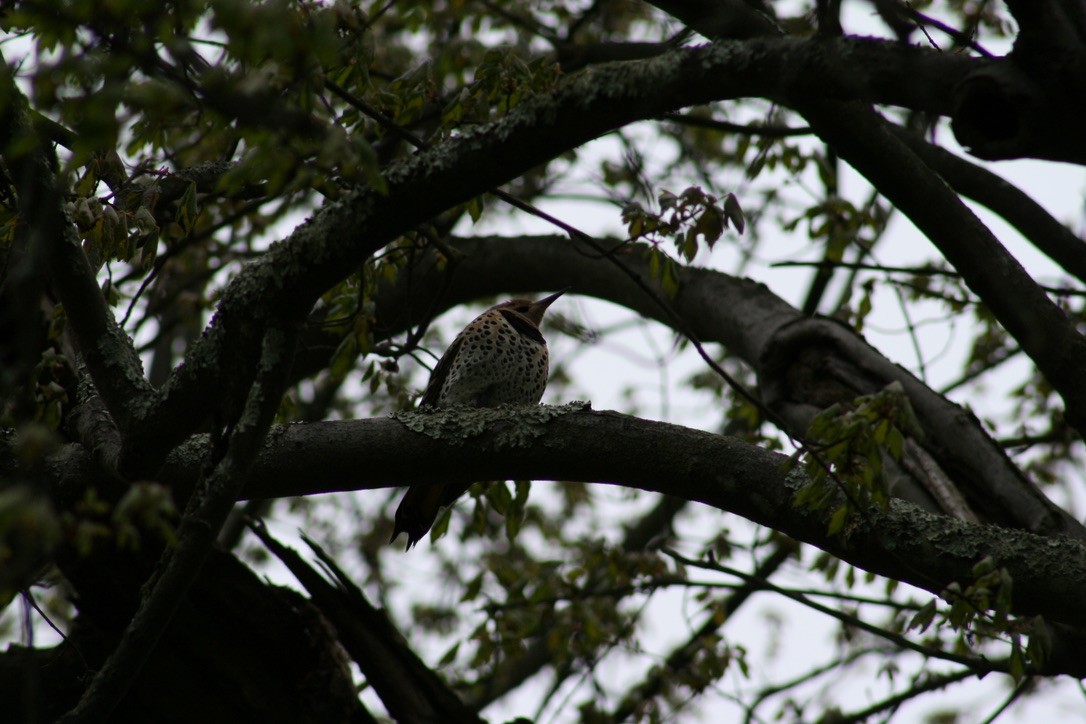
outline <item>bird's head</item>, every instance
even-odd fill
[[[538,328],[548,307],[568,290],[564,289],[556,293],[536,301],[524,299],[512,299],[495,306],[494,309],[500,310],[507,309],[515,312],[524,317]]]

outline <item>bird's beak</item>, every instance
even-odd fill
[[[532,306],[544,310],[551,304],[569,290],[569,287],[568,287],[544,298],[534,302]]]

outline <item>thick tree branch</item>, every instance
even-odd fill
[[[293,724],[336,722],[366,722],[358,698],[347,659],[332,629],[316,607],[297,591],[271,585],[228,553],[214,548],[138,678],[108,722],[289,722]],[[98,550],[91,557],[99,559],[88,585],[80,586],[80,615],[67,628],[65,641],[52,649],[19,649],[13,646],[0,655],[0,699],[4,722],[54,722],[76,704],[88,680],[113,649],[120,631],[98,614],[114,617],[130,613],[129,599],[136,591],[117,592],[115,576],[131,559],[126,556],[111,559],[117,569],[103,565]]]
[[[481,426],[479,435],[449,442],[411,431],[394,419],[380,419],[302,424],[274,429],[253,468],[242,498],[283,497],[451,480],[510,479],[561,480],[614,483],[672,495],[734,513],[811,544],[865,569],[939,594],[949,582],[970,582],[972,566],[989,555],[1014,576],[1014,612],[1024,615],[1043,614],[1048,621],[1086,629],[1086,545],[1070,539],[1046,537],[990,525],[968,524],[945,516],[929,514],[909,504],[895,501],[887,512],[872,510],[852,522],[842,537],[827,537],[824,519],[792,506],[792,495],[805,478],[800,471],[785,472],[786,457],[731,438],[607,412],[565,413],[520,437],[521,447],[509,447],[509,425]],[[198,438],[172,455],[161,480],[174,486],[179,496],[186,495],[203,462],[206,444]],[[77,446],[68,446],[65,465],[79,469],[86,465]],[[1070,674],[1070,662],[1060,664]]]
[[[674,44],[665,42],[599,42],[590,44],[574,43],[561,43],[556,46],[556,59],[564,73],[572,73],[587,66],[613,62],[625,62],[655,57],[675,48]]]
[[[249,395],[244,413],[229,433],[229,444],[224,456],[208,479],[204,489],[191,496],[179,530],[177,547],[166,551],[155,574],[145,587],[140,606],[114,650],[85,691],[78,705],[62,718],[62,722],[101,721],[106,719],[124,696],[144,665],[202,567],[221,527],[235,501],[274,416],[286,385],[295,341],[292,334],[274,328],[266,331],[260,368]],[[199,469],[191,471],[190,482],[201,478]]]
[[[853,565],[939,594],[951,582],[969,583],[975,563],[989,556],[1014,578],[1013,610],[1020,615],[1043,614],[1047,620],[1086,629],[1086,546],[1074,540],[1044,537],[990,525],[968,524],[948,517],[929,514],[907,503],[895,501],[888,511],[869,510],[849,523],[843,536],[828,536],[822,516],[792,506],[792,495],[806,480],[801,470],[786,472],[787,456],[728,437],[609,412],[565,412],[544,423],[527,423],[524,414],[506,416],[506,422],[484,422],[493,411],[414,416],[406,420],[427,432],[414,432],[394,418],[291,425],[274,429],[253,469],[242,496],[249,498],[294,496],[452,480],[520,479],[604,482],[664,493],[734,513],[830,552]],[[165,469],[166,480],[182,488],[199,460],[179,458]],[[435,430],[441,421],[467,420],[480,433],[464,437]],[[539,408],[541,414],[566,408]]]
[[[1079,45],[1086,41],[1086,5],[1080,0],[1007,0],[1006,4],[1020,26],[1020,40],[1028,44],[1049,44],[1064,48]]]
[[[907,129],[891,125],[891,130],[927,165],[939,174],[955,191],[987,208],[1000,216],[1017,230],[1039,250],[1079,280],[1086,282],[1086,242],[1052,216],[1047,210],[1028,195],[996,174],[959,157],[939,146],[926,141]]]
[[[972,154],[985,160],[1001,160],[1028,157],[1086,165],[1086,143],[1081,135],[1079,121],[1086,110],[1086,101],[1081,90],[1086,80],[1086,53],[1079,51],[1072,59],[1045,52],[1041,58],[1028,59],[1016,50],[1009,60],[971,72],[959,85],[954,107],[950,113],[952,129],[958,142]],[[1053,74],[1054,67],[1064,71]]]
[[[431,669],[417,656],[385,614],[370,603],[362,591],[339,569],[334,560],[314,543],[305,539],[335,582],[330,582],[303,559],[297,552],[274,539],[262,525],[253,525],[252,530],[262,542],[292,573],[309,593],[312,599],[336,629],[340,640],[380,698],[391,716],[398,722],[417,722],[421,724],[481,724],[483,720]]]
[[[1025,148],[1036,158],[1086,163],[1086,143],[1081,132],[1081,121],[1086,113],[1086,41],[1086,5],[1080,0],[1008,0],[1007,5],[1021,26],[1012,51],[1005,61],[989,67],[976,69],[963,79],[957,92],[952,127],[959,142],[979,157],[989,159],[1017,158]]]
[[[938,248],[1026,352],[1065,401],[1067,420],[1082,434],[1086,432],[1086,341],[1075,325],[974,214],[922,161],[888,130],[887,124],[868,107],[817,102],[798,106],[820,137],[835,146],[842,158],[866,177],[882,194],[911,219]]]

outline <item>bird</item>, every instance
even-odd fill
[[[420,403],[420,410],[461,406],[483,408],[504,405],[534,405],[541,400],[548,378],[549,357],[546,342],[539,328],[547,308],[568,290],[563,290],[538,300],[512,299],[491,307],[473,320],[458,334],[436,365]],[[430,530],[441,508],[451,505],[470,485],[466,483],[439,482],[411,484],[397,508],[391,543],[402,533],[407,533],[409,550]]]

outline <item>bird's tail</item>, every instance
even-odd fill
[[[446,483],[425,484],[417,483],[408,488],[396,511],[394,529],[390,542],[394,541],[404,531],[408,537],[407,550],[415,545],[431,529],[444,502]]]

